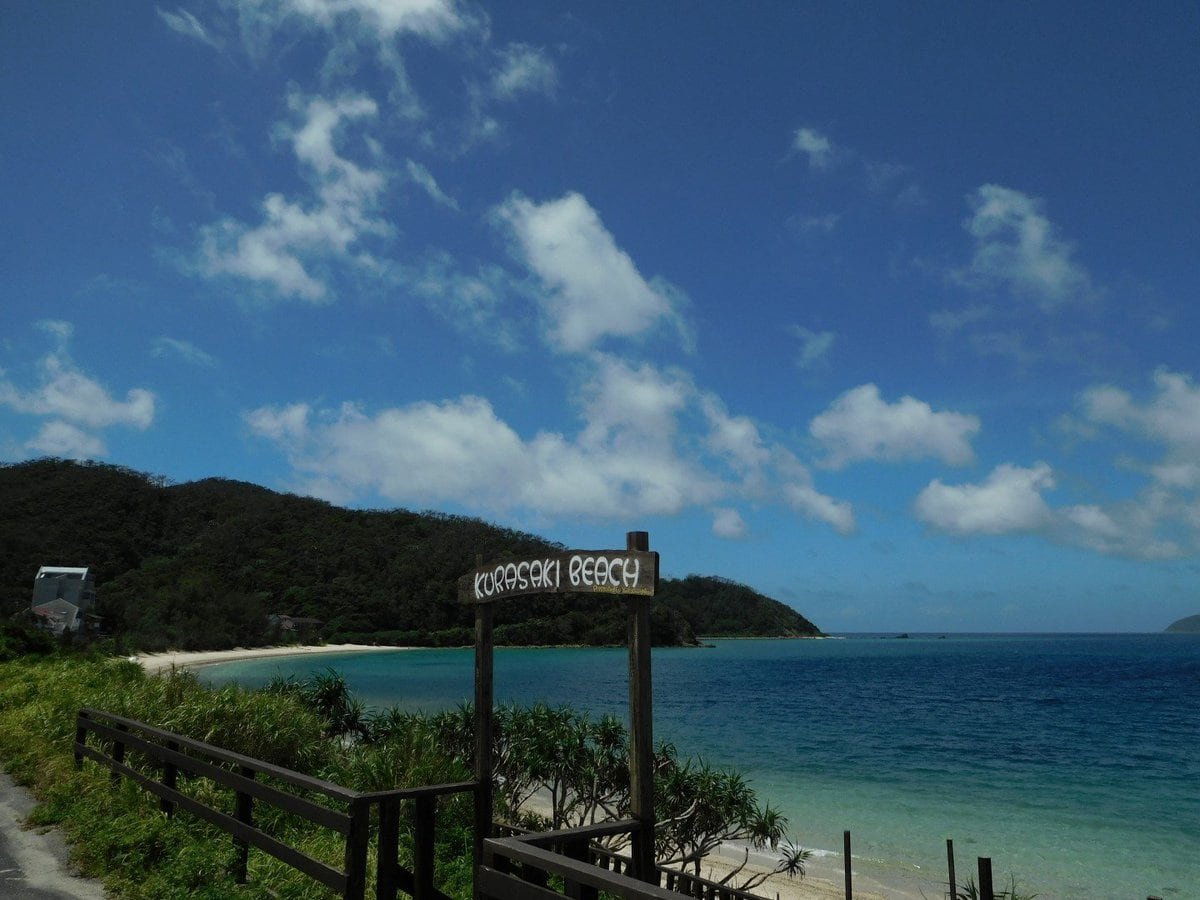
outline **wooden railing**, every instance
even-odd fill
[[[632,861],[629,856],[598,846],[596,842],[613,835],[634,833],[639,827],[635,820],[625,820],[550,832],[535,833],[513,828],[502,828],[509,836],[485,841],[483,864],[477,872],[477,895],[494,900],[561,900],[561,895],[549,888],[552,874],[562,882],[564,895],[575,900],[596,900],[599,891],[633,900],[666,899],[679,900],[680,894],[703,900],[762,900],[758,896],[675,869],[657,866],[648,880],[637,879],[631,869]]]
[[[81,709],[77,717],[74,753],[77,768],[90,758],[111,770],[114,786],[125,776],[159,798],[162,810],[168,817],[181,808],[230,834],[237,850],[234,875],[239,882],[246,882],[249,847],[260,849],[342,895],[345,900],[364,900],[373,807],[378,807],[376,900],[394,900],[398,888],[421,900],[450,900],[433,886],[434,829],[437,797],[478,790],[476,781],[375,792],[360,792],[138,722],[92,709]],[[254,825],[255,802],[292,814],[344,837],[344,860],[340,869],[306,855]],[[210,807],[176,788],[180,773],[205,779],[234,792],[233,814]],[[403,869],[397,861],[401,803],[414,802],[415,847],[413,871]],[[342,809],[323,804],[304,794],[325,797]],[[140,766],[130,765],[129,752],[141,755]],[[88,735],[96,736],[99,746],[88,745]],[[269,777],[270,783],[256,780],[257,776]]]

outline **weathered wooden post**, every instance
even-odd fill
[[[235,860],[235,881],[239,884],[246,884],[248,876],[248,864],[249,844],[245,839],[235,838],[234,842],[236,851]],[[235,805],[235,818],[248,828],[253,826],[253,797],[248,793],[238,790],[236,794]],[[237,773],[248,780],[255,780],[255,771],[245,766],[240,766]]]
[[[977,859],[978,869],[978,884],[980,900],[994,900],[994,895],[992,865],[991,858],[980,858]]]
[[[493,824],[493,675],[493,606],[491,601],[475,601],[475,692],[474,703],[475,725],[475,772],[476,788],[473,842],[474,866],[477,873],[483,862],[483,841],[491,835]],[[474,891],[475,900],[479,900],[479,886],[476,879]],[[476,556],[477,570],[482,568],[482,557]]]
[[[952,839],[947,839],[947,854],[948,874],[949,894],[950,900],[955,900],[957,893],[957,886],[954,855],[953,843]]]
[[[845,829],[844,834],[844,873],[845,895],[846,900],[852,900],[853,896],[852,880],[851,845],[851,832]]]
[[[656,826],[654,804],[652,682],[651,656],[650,597],[642,595],[631,598],[628,625],[629,660],[629,730],[630,798],[631,814],[639,823],[639,829],[633,836],[631,850],[634,878],[658,885],[658,875],[655,865],[655,834]],[[631,552],[649,552],[649,537],[647,532],[627,532],[627,550]]]
[[[653,884],[659,880],[654,857],[656,824],[654,814],[650,598],[656,594],[658,584],[659,554],[650,552],[647,532],[628,532],[625,550],[573,550],[547,554],[537,558],[504,560],[485,566],[479,556],[474,570],[458,579],[459,601],[475,605],[475,775],[477,784],[474,844],[476,870],[483,864],[483,843],[492,831],[493,653],[493,603],[499,600],[533,594],[594,593],[628,597],[631,813],[639,825],[632,842],[631,865],[634,876]]]

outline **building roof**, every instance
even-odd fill
[[[89,571],[89,567],[41,566],[38,571],[37,577],[57,575],[75,575],[86,576]]]

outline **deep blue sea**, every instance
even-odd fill
[[[843,830],[851,830],[856,868],[934,899],[944,891],[946,838],[953,838],[960,880],[973,870],[977,856],[991,857],[998,882],[1014,875],[1020,887],[1046,898],[1200,898],[1200,635],[1142,635],[914,635],[910,638],[857,635],[825,640],[716,640],[710,649],[656,649],[653,653],[655,738],[673,741],[682,752],[737,767],[748,775],[758,794],[788,815],[793,836],[803,846],[841,852]],[[303,674],[333,667],[345,674],[355,692],[371,705],[436,710],[472,697],[473,657],[470,649],[405,651],[279,659],[225,664],[200,670],[206,680],[258,686],[277,673]],[[598,713],[626,714],[627,654],[623,649],[501,649],[496,650],[496,701],[567,703]]]

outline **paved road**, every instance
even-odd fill
[[[29,812],[35,804],[31,794],[14,784],[8,775],[0,773],[0,896],[6,900],[103,900],[105,894],[99,881],[71,876],[67,866],[68,851],[60,833],[55,831],[28,830],[22,827]]]

